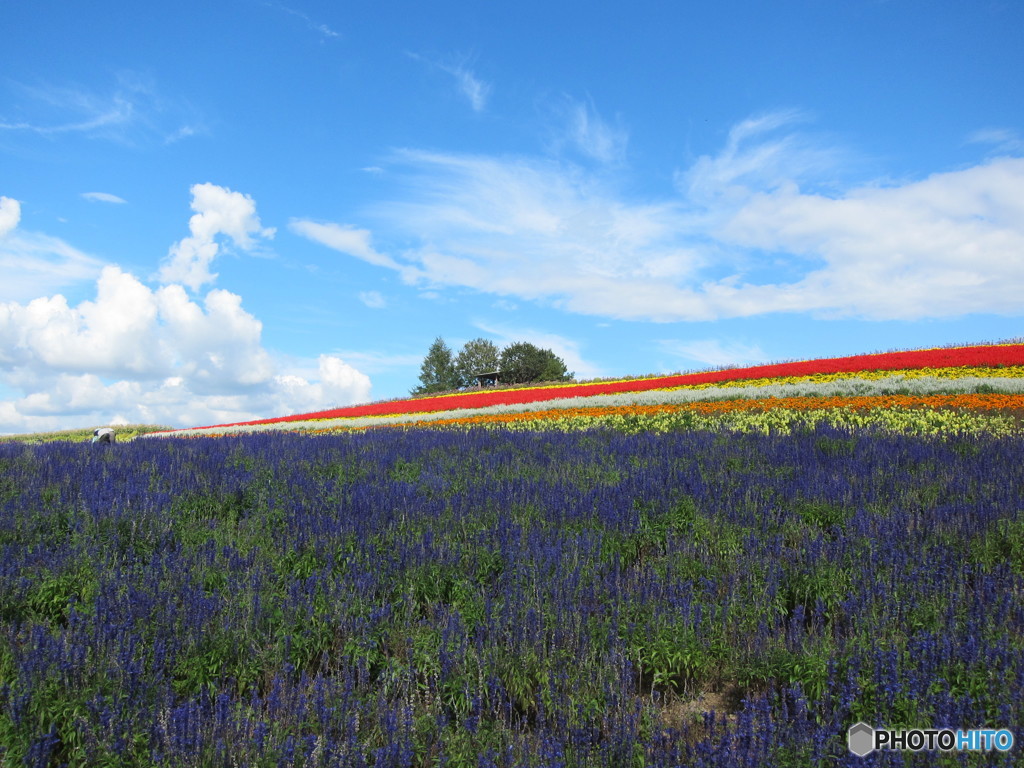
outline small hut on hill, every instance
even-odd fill
[[[500,371],[495,370],[495,371],[484,372],[473,374],[478,386],[494,386],[498,384]]]

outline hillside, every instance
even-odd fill
[[[911,431],[927,431],[934,427],[1008,430],[1020,427],[1024,404],[1024,343],[1012,342],[858,355],[642,378],[497,389],[478,389],[441,395],[357,405],[253,421],[168,431],[165,436],[194,436],[270,430],[325,431],[393,426],[448,426],[494,424],[572,429],[600,422],[626,424],[642,429],[716,424],[755,429],[796,421],[860,423],[866,420],[889,425],[906,424]]]
[[[385,429],[317,435],[275,430],[206,440],[140,440],[100,450],[86,444],[0,445],[0,765],[74,768],[243,765],[264,768],[435,768],[442,765],[496,768],[745,768],[861,765],[848,749],[847,730],[856,723],[892,729],[983,728],[1004,738],[998,747],[962,754],[883,754],[869,765],[1020,765],[1013,725],[1024,721],[1024,506],[1024,437],[936,427],[939,438],[817,425],[810,429],[726,434],[702,429],[646,430],[637,414],[633,435],[610,429],[560,433],[508,428],[533,422],[492,423],[493,429]],[[717,408],[772,399],[697,401]],[[575,413],[546,425],[582,423]]]

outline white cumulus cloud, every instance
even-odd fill
[[[61,293],[14,299],[8,282],[0,296],[0,424],[0,434],[64,428],[105,423],[161,423],[176,426],[233,422],[314,410],[368,400],[372,384],[366,375],[337,355],[321,355],[312,365],[299,361],[282,362],[262,345],[262,322],[243,307],[242,296],[218,288],[194,298],[180,281],[152,287],[119,267],[86,257],[58,239],[18,231],[19,207],[3,197],[0,208],[10,225],[0,240],[0,265],[8,264],[24,273],[49,267],[51,273],[61,266],[69,280],[73,265],[86,265],[95,273],[95,296],[72,305]],[[193,186],[192,236],[177,245],[177,253],[217,245],[216,238],[223,234],[241,247],[250,248],[273,231],[262,228],[250,197],[211,185]],[[178,276],[188,279],[205,266],[194,258]],[[162,276],[171,279],[176,265],[169,263]],[[206,280],[192,281],[193,291]]]
[[[0,237],[3,237],[16,228],[20,220],[20,201],[6,197],[0,197]]]
[[[370,378],[339,357],[325,354],[318,358],[315,373],[289,374],[275,377],[272,388],[282,403],[287,403],[278,415],[289,415],[354,403],[369,401],[371,386]]]
[[[272,228],[263,228],[256,213],[255,202],[249,196],[209,183],[192,185],[192,201],[191,206],[195,213],[189,221],[190,235],[173,245],[158,275],[163,283],[180,283],[194,290],[215,279],[217,275],[210,272],[210,265],[219,252],[218,235],[225,235],[236,245],[245,250],[252,250],[257,244],[256,238],[272,238],[276,231]]]
[[[115,266],[107,266],[98,280],[96,299],[72,306],[60,295],[38,298],[26,304],[0,303],[0,381],[24,396],[0,403],[0,433],[75,426],[80,423],[106,423],[115,415],[130,421],[176,425],[233,422],[320,409],[369,399],[371,379],[337,356],[322,355],[313,370],[296,372],[278,365],[261,343],[262,323],[242,307],[242,297],[224,290],[211,290],[200,303],[191,300],[181,285],[169,285],[153,290]]]

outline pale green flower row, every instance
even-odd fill
[[[699,414],[691,411],[672,413],[596,416],[579,416],[562,419],[530,419],[501,423],[484,423],[485,427],[505,430],[536,431],[545,430],[567,432],[603,427],[631,433],[694,430],[773,433],[787,434],[824,424],[847,429],[872,428],[907,434],[928,435],[973,434],[1010,435],[1021,431],[1012,417],[1002,414],[944,410],[890,408],[856,412],[840,408],[807,411],[780,409],[764,411],[735,411],[713,414]]]

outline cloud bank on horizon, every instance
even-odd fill
[[[208,270],[224,237],[243,249],[252,250],[260,238],[273,237],[273,229],[261,228],[252,198],[206,182],[192,186],[191,235],[173,245],[158,274],[159,287],[152,288],[112,263],[100,267],[94,298],[71,306],[62,294],[38,297],[26,303],[0,302],[0,376],[6,385],[26,394],[0,402],[0,425],[21,429],[55,429],[70,417],[83,417],[95,422],[126,423],[211,423],[254,419],[267,412],[286,414],[323,408],[325,403],[346,404],[368,400],[372,386],[368,377],[334,355],[319,355],[316,378],[308,379],[280,367],[261,343],[262,323],[242,307],[242,297],[223,289],[210,289],[197,301],[188,295],[217,278]],[[6,196],[0,199],[0,260],[22,241],[17,231],[20,205]],[[29,236],[31,242],[50,244],[56,257],[71,249],[55,240]],[[50,270],[52,278],[64,279],[60,265]],[[10,258],[13,267],[26,265],[24,259]]]
[[[400,13],[345,12],[319,1],[246,3],[230,12],[187,0],[158,17],[130,19],[128,32],[96,27],[87,9],[59,7],[44,15],[13,6],[0,9],[0,42],[11,55],[0,106],[0,434],[122,421],[182,426],[263,418],[406,394],[415,385],[423,353],[438,334],[455,347],[480,335],[502,344],[523,339],[553,349],[579,377],[618,376],[1016,337],[1024,310],[1024,83],[1024,54],[1011,31],[1024,23],[1024,7],[947,5],[927,15],[909,4],[861,2],[811,9],[800,3],[667,8],[641,0],[634,13],[610,17],[547,5],[473,9],[402,2]],[[227,38],[258,42],[226,53],[214,43]]]

